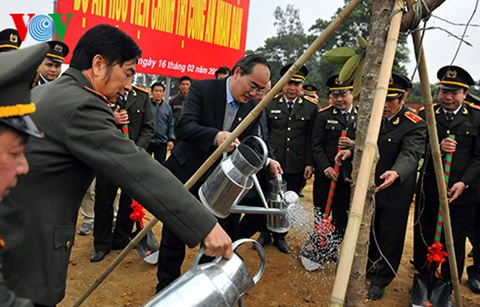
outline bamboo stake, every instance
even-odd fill
[[[299,70],[335,31],[363,0],[352,0],[339,14],[312,44],[308,48],[303,54],[291,67],[262,100],[250,113],[243,121],[224,142],[205,162],[188,181],[184,185],[187,189],[191,188],[215,162],[235,139],[260,115],[263,110],[281,89],[291,78],[291,76]],[[85,293],[77,300],[73,306],[80,306],[85,300],[121,262],[126,256],[154,226],[159,220],[154,217],[122,251],[109,266],[95,281]]]
[[[451,225],[449,208],[447,196],[447,191],[445,187],[444,174],[437,130],[429,80],[424,51],[421,45],[421,37],[418,26],[416,30],[412,33],[416,57],[419,64],[419,74],[425,111],[426,115],[431,153],[434,165],[436,180],[439,193],[439,199],[444,221],[445,238],[453,286],[454,290],[455,304],[458,307],[462,306],[459,278],[457,269],[457,265],[453,241],[453,234]],[[408,1],[410,7],[413,7],[413,0]]]
[[[399,33],[403,12],[404,5],[403,0],[396,0],[392,12],[396,14],[392,17],[383,55],[382,65],[380,69],[379,77],[374,100],[364,148],[357,178],[370,178],[371,172],[376,171],[372,168],[374,159],[377,154],[377,144],[381,121],[393,65]],[[329,304],[331,306],[343,306],[345,302],[345,298],[352,266],[364,208],[364,204],[366,197],[369,183],[368,180],[356,180],[357,185],[354,191],[349,217],[339,261],[338,268]]]

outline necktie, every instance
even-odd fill
[[[291,112],[293,108],[294,104],[294,102],[292,101],[287,101],[289,111]]]
[[[349,112],[344,112],[343,115],[344,116],[348,126],[349,122]]]
[[[382,130],[385,130],[386,125],[388,121],[388,118],[384,118],[386,117],[382,118],[382,122],[381,127]]]
[[[238,105],[236,101],[234,100],[230,101],[229,103],[231,111],[235,111]]]
[[[452,121],[454,119],[455,115],[453,112],[446,112],[446,117],[448,121]]]

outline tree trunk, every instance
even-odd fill
[[[372,3],[369,36],[369,43],[366,54],[362,83],[361,99],[357,125],[356,140],[357,145],[353,162],[354,183],[352,187],[352,198],[355,187],[355,182],[358,178],[354,175],[359,173],[358,172],[365,141],[373,103],[387,36],[389,23],[394,1],[392,0],[377,0]],[[364,297],[366,293],[365,288],[365,278],[367,262],[371,220],[374,210],[374,197],[375,185],[373,177],[375,172],[373,171],[369,181],[369,190],[365,202],[365,207],[354,259],[345,301],[346,306],[363,306]],[[377,158],[374,164],[374,168],[378,160]]]

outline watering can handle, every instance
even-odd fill
[[[256,246],[255,250],[256,250],[261,260],[260,267],[257,272],[255,276],[253,276],[253,280],[256,285],[257,283],[263,274],[265,270],[266,264],[266,255],[262,245],[255,240],[249,238],[246,238],[235,241],[232,245],[233,252],[239,246],[244,243],[248,242],[252,242]]]
[[[232,245],[233,252],[240,245],[247,242],[252,242],[256,247],[255,249],[260,257],[261,260],[260,267],[256,274],[253,278],[254,283],[257,284],[257,283],[263,274],[265,270],[266,262],[266,255],[264,250],[260,243],[255,240],[246,238],[235,241]],[[200,259],[203,255],[205,251],[205,245],[202,243],[200,248],[195,257],[191,266],[190,271],[195,271],[197,267],[198,263]]]
[[[252,174],[251,176],[254,182],[255,186],[255,187],[264,206],[264,207],[268,209],[269,208],[265,196],[263,192],[260,184],[256,175],[257,174]]]

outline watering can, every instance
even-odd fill
[[[173,306],[192,307],[198,307],[202,306],[207,307],[213,306],[218,307],[231,307],[238,303],[243,307],[243,301],[242,297],[246,292],[254,287],[261,277],[265,269],[266,261],[266,257],[264,249],[257,241],[250,239],[241,239],[234,242],[232,246],[233,250],[245,242],[250,242],[255,245],[255,249],[260,257],[260,266],[255,276],[253,278],[242,260],[235,252],[230,260],[220,257],[209,263],[197,264],[204,253],[205,247],[201,247],[194,260],[191,268],[170,285],[147,302],[142,306],[149,307],[169,307]]]
[[[268,153],[267,146],[261,138],[254,136],[248,136],[241,142],[230,156],[224,158],[221,163],[217,166],[213,172],[202,185],[199,190],[199,197],[202,203],[211,213],[220,218],[226,218],[230,213],[230,207],[237,205],[253,186],[255,181],[251,177],[264,167]]]

